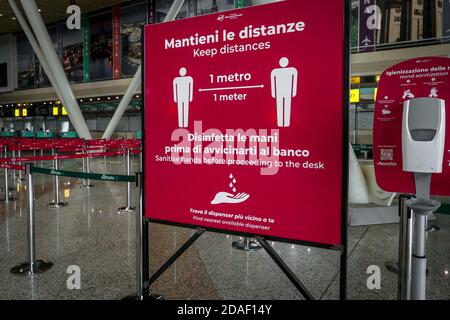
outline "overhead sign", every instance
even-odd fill
[[[357,85],[361,83],[361,77],[357,76],[359,77],[351,77],[351,84],[353,85]]]
[[[374,158],[376,178],[378,184],[384,191],[416,194],[415,185],[413,173],[403,171],[402,146],[402,128],[403,106],[405,101],[416,98],[436,98],[443,99],[446,103],[446,109],[447,127],[450,119],[450,59],[442,57],[422,57],[406,61],[387,69],[381,76],[378,88],[374,117],[373,139],[374,143]],[[431,195],[450,195],[450,130],[447,130],[445,142],[444,164],[442,173],[434,174],[431,181]]]
[[[144,30],[144,87],[145,216],[153,221],[171,223],[331,245],[341,245],[342,200],[343,172],[343,146],[344,92],[348,92],[343,83],[349,71],[344,69],[344,1],[316,2],[291,0],[159,24],[147,25]],[[327,74],[328,89],[323,91],[322,74]],[[319,95],[325,103],[316,102]]]
[[[90,61],[91,43],[90,34],[91,36],[90,29],[90,18],[88,14],[84,14],[82,18],[83,24],[83,81],[85,82],[89,82],[90,80]]]
[[[374,52],[376,43],[375,39],[376,31],[377,30],[381,29],[381,11],[380,7],[376,4],[376,0],[359,0],[359,52]]]
[[[356,103],[360,102],[360,90],[358,89],[351,89],[350,92],[350,103]]]
[[[112,8],[112,17],[113,39],[113,54],[112,52],[113,60],[113,79],[120,79],[120,52],[121,30],[120,5],[114,5]]]

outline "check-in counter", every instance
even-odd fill
[[[74,131],[70,131],[66,132],[62,132],[61,134],[61,138],[77,138],[78,136],[76,132]]]
[[[39,138],[53,138],[55,136],[54,133],[50,132],[37,132],[36,137]]]
[[[13,137],[15,136],[15,132],[11,131],[13,132],[9,131],[1,131],[0,133],[0,137]]]
[[[22,131],[21,133],[21,137],[26,138],[34,138],[36,136],[35,132],[31,131]]]

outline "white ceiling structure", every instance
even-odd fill
[[[80,6],[81,12],[86,13],[90,12],[114,5],[115,4],[130,1],[128,0],[36,0],[36,4],[40,10],[41,15],[45,23],[49,23],[64,19],[67,15],[66,10],[69,5],[74,4]],[[14,15],[7,0],[0,0],[0,33],[20,32],[21,28],[17,20],[13,19]],[[15,2],[19,4],[19,8],[21,8],[19,1]],[[23,10],[21,9],[22,13],[24,14]]]

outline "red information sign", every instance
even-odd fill
[[[400,63],[384,71],[380,78],[375,109],[373,129],[373,147],[376,179],[379,186],[384,190],[392,192],[411,193],[415,195],[416,191],[413,173],[403,171],[402,138],[403,103],[408,100],[416,98],[438,98],[444,100],[446,104],[446,120],[449,124],[450,116],[450,111],[448,107],[450,103],[450,59],[441,57],[424,57],[410,60]],[[434,173],[431,181],[431,195],[450,195],[449,183],[450,179],[450,130],[446,129],[444,160],[442,167],[442,173]]]
[[[173,223],[331,245],[341,245],[343,143],[344,93],[344,1],[296,1],[292,0],[164,23],[145,26],[144,73],[145,106],[144,110],[145,182],[145,216],[154,221]]]
[[[121,40],[121,32],[120,9],[120,5],[115,5],[112,9],[113,32],[113,79],[120,79],[120,52],[121,48],[120,44]]]

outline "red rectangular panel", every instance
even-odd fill
[[[416,98],[437,98],[445,101],[446,111],[446,123],[449,123],[450,113],[448,106],[450,102],[450,59],[445,57],[421,57],[402,62],[391,67],[384,71],[380,78],[374,115],[374,130],[373,137],[374,163],[377,183],[384,191],[415,194],[416,192],[413,173],[403,171],[402,130],[403,109],[405,101]],[[430,192],[433,195],[450,196],[449,184],[450,178],[450,131],[447,124],[442,173],[436,173],[432,175]]]
[[[112,7],[113,29],[113,79],[120,79],[120,66],[121,60],[120,62],[121,39],[121,32],[120,9],[120,5],[116,5]]]
[[[159,24],[147,25],[144,30],[145,44],[144,82],[145,106],[144,112],[145,178],[145,217],[155,220],[303,241],[335,245],[341,244],[344,86],[344,1],[286,1]]]

